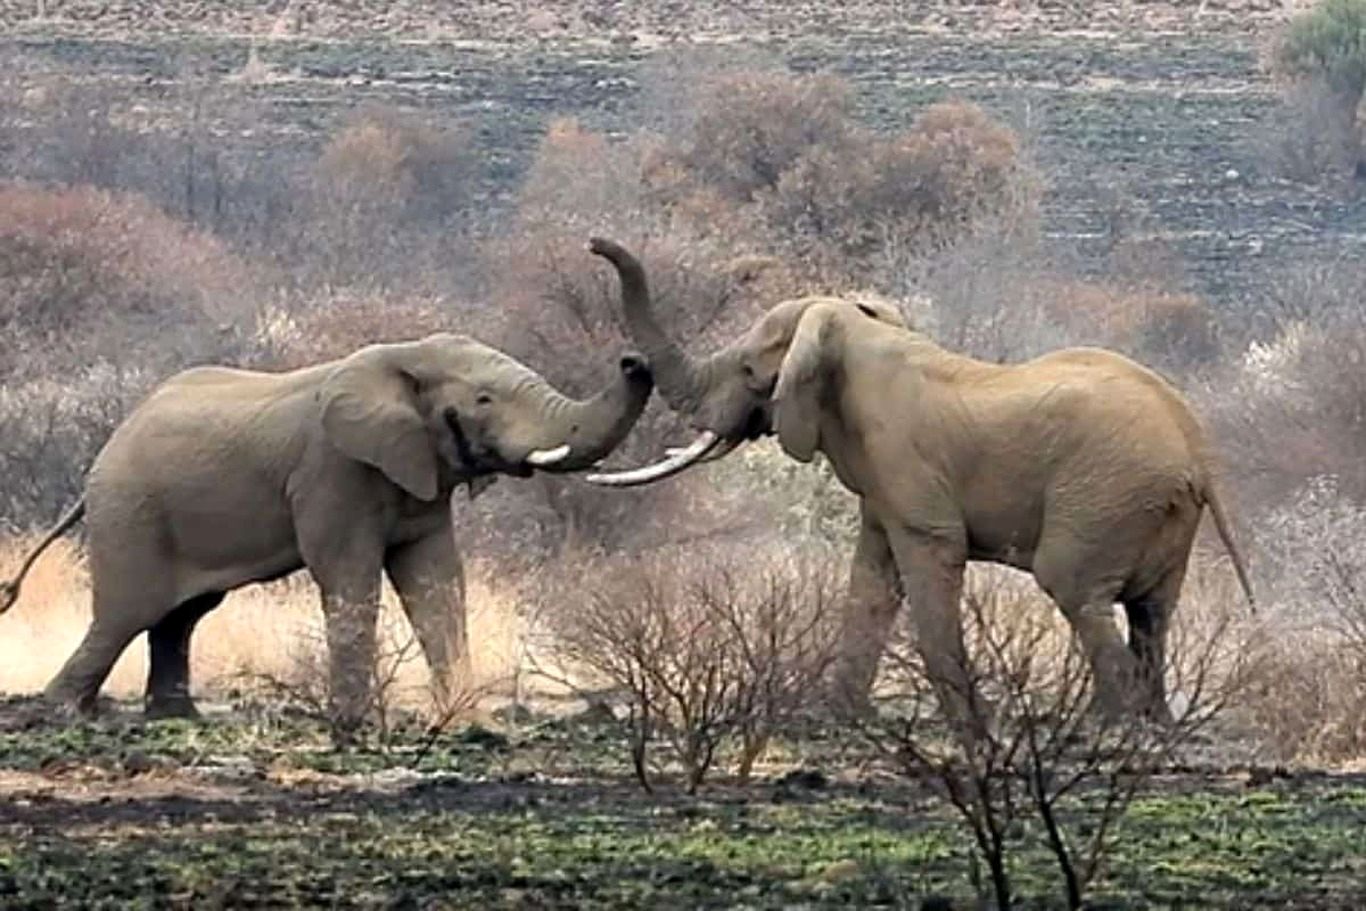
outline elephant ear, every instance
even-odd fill
[[[866,316],[878,321],[902,328],[911,328],[900,310],[889,302],[874,298],[861,298],[853,302],[858,310]]]
[[[320,394],[322,424],[328,439],[342,452],[379,470],[393,482],[419,500],[430,501],[437,497],[437,458],[423,419],[417,408],[413,380],[388,358],[382,349],[369,349],[348,357],[324,381]]]
[[[789,455],[802,462],[810,462],[819,442],[820,409],[833,359],[830,352],[831,344],[839,328],[836,322],[836,308],[828,304],[818,304],[807,309],[801,318],[780,368],[774,395],[775,408],[774,421],[780,444]]]

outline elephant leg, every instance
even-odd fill
[[[329,715],[336,732],[347,739],[361,726],[372,707],[372,694],[377,657],[377,626],[384,547],[383,536],[353,515],[337,515],[332,511],[320,511],[298,522],[303,557],[320,590],[329,660]]]
[[[145,700],[145,713],[150,718],[181,717],[196,717],[198,713],[190,694],[190,677],[189,664],[191,635],[200,619],[220,604],[225,596],[224,592],[209,592],[185,601],[148,631],[149,655],[149,670]]]
[[[125,649],[141,630],[120,622],[102,622],[97,619],[90,625],[81,642],[45,690],[45,698],[72,709],[89,718],[96,713],[98,691]]]
[[[1147,700],[1149,714],[1160,720],[1171,719],[1165,685],[1166,659],[1166,640],[1170,623],[1178,602],[1186,571],[1186,562],[1183,558],[1177,566],[1168,572],[1155,587],[1137,596],[1131,597],[1126,595],[1123,602],[1129,626],[1129,648],[1134,660],[1138,680]]]
[[[128,548],[112,552],[92,535],[91,564],[93,603],[91,624],[82,641],[44,691],[48,699],[73,708],[85,716],[95,713],[98,692],[122,653],[135,637],[171,610],[172,599],[165,576],[155,558],[133,559],[143,554],[135,552],[130,556]],[[136,540],[136,535],[130,531],[127,536]]]
[[[464,573],[449,525],[435,533],[391,549],[386,556],[386,570],[421,647],[432,676],[434,695],[439,707],[447,705],[454,685],[468,682],[468,648],[466,622]]]
[[[960,604],[966,559],[965,548],[956,542],[921,533],[888,530],[888,538],[898,571],[926,675],[947,717],[969,735],[979,733],[988,720],[989,713],[974,685],[963,635]]]
[[[871,711],[870,694],[880,658],[885,647],[901,600],[901,587],[895,560],[885,532],[865,511],[852,563],[848,594],[838,648],[833,694],[836,707],[841,711],[859,715]]]
[[[1088,561],[1069,558],[1063,547],[1056,550],[1041,549],[1036,555],[1033,571],[1037,581],[1058,605],[1081,645],[1092,668],[1097,705],[1106,715],[1117,716],[1132,705],[1134,684],[1136,679],[1134,657],[1126,645],[1117,624],[1115,606],[1121,583],[1088,576],[1079,571],[1078,564],[1085,565]]]

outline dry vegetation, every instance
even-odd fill
[[[834,77],[732,69],[691,83],[667,125],[610,137],[572,119],[551,121],[507,216],[489,220],[471,191],[469,131],[431,111],[357,110],[302,169],[264,176],[215,167],[202,145],[168,186],[162,148],[78,97],[44,100],[42,143],[12,154],[0,195],[0,520],[14,536],[0,555],[1,567],[79,491],[81,473],[128,406],[166,374],[192,363],[225,360],[278,370],[337,356],[370,342],[454,327],[504,347],[574,394],[597,385],[621,339],[611,277],[581,249],[588,233],[610,234],[642,251],[663,315],[692,346],[713,346],[777,298],[813,290],[879,295],[946,344],[986,358],[1018,360],[1064,344],[1107,344],[1156,366],[1193,394],[1219,442],[1267,608],[1257,620],[1231,619],[1226,567],[1202,555],[1180,618],[1204,645],[1184,653],[1216,687],[1181,690],[1183,666],[1175,661],[1172,683],[1186,701],[1170,739],[1154,741],[1145,728],[1087,729],[1078,712],[1090,685],[1053,611],[1002,582],[967,599],[985,686],[1013,708],[987,761],[931,737],[935,725],[871,732],[911,777],[937,776],[990,861],[1022,805],[1048,828],[1074,904],[1101,867],[1114,817],[1076,844],[1048,816],[1072,791],[1109,787],[1118,813],[1152,771],[1218,713],[1222,730],[1285,762],[1342,763],[1366,756],[1366,514],[1363,268],[1354,263],[1283,276],[1276,299],[1258,302],[1255,325],[1230,327],[1173,280],[1171,252],[1150,239],[1115,235],[1107,275],[1084,277],[1044,254],[1037,215],[1045,184],[1024,137],[990,112],[960,99],[930,105],[900,131],[878,132],[859,119],[850,85]],[[602,685],[619,701],[637,775],[648,787],[670,763],[650,758],[660,740],[692,790],[720,765],[747,776],[775,735],[803,715],[830,658],[832,617],[851,535],[851,499],[822,465],[803,469],[764,444],[645,492],[608,494],[564,478],[502,483],[476,503],[458,505],[462,547],[479,561],[469,596],[476,679],[518,697],[551,679],[577,692]],[[237,593],[203,625],[193,662],[199,687],[244,699],[283,694],[314,702],[317,612],[311,587],[297,580]],[[0,636],[0,690],[26,692],[45,682],[80,635],[87,609],[79,549],[69,545],[45,557]],[[677,419],[653,404],[615,460],[634,461],[677,440]],[[426,691],[420,662],[406,662],[402,623],[389,605],[390,671],[399,690]],[[144,657],[133,649],[114,672],[111,694],[139,692]],[[914,660],[901,660],[887,677],[916,712]],[[1297,81],[1290,110],[1317,117],[1320,97]],[[1028,626],[997,623],[1012,611],[1032,617]],[[1298,150],[1315,169],[1326,151]],[[1073,769],[1072,777],[1044,780],[1052,767]],[[954,797],[976,786],[985,803]]]

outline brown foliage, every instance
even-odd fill
[[[315,166],[315,178],[318,189],[332,205],[362,209],[371,208],[390,215],[439,217],[449,212],[464,199],[472,159],[468,134],[460,128],[427,122],[414,115],[379,107],[366,107],[356,114],[327,142]]]
[[[885,139],[862,131],[849,134],[842,143],[815,147],[782,175],[769,202],[768,217],[774,225],[792,235],[830,244],[841,255],[865,254],[878,247],[887,234],[916,239],[929,246],[954,239],[976,216],[1015,204],[1013,185],[1020,173],[1018,140],[1010,129],[990,119],[980,108],[964,101],[948,101],[928,107],[905,133]]]
[[[145,365],[172,365],[232,349],[230,342],[251,330],[253,272],[211,236],[170,217],[141,197],[88,188],[47,189],[11,184],[0,187],[0,332],[12,341],[19,356],[7,361],[0,371],[19,367],[26,352],[41,353],[43,362],[89,363],[102,357],[125,357],[130,346],[143,351]]]
[[[843,80],[829,76],[798,77],[778,72],[740,72],[704,81],[693,99],[693,117],[675,157],[700,185],[711,187],[735,203],[753,202],[760,192],[775,189],[785,174],[814,149],[845,146],[856,128],[850,88]]]

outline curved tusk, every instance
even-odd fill
[[[652,465],[620,472],[589,474],[584,479],[598,485],[623,487],[643,484],[669,477],[702,460],[718,444],[719,439],[713,431],[703,431],[692,444],[682,450],[671,450],[665,459]]]
[[[528,464],[538,467],[550,466],[562,461],[570,455],[571,448],[567,443],[550,450],[535,450],[528,454],[525,460]]]

